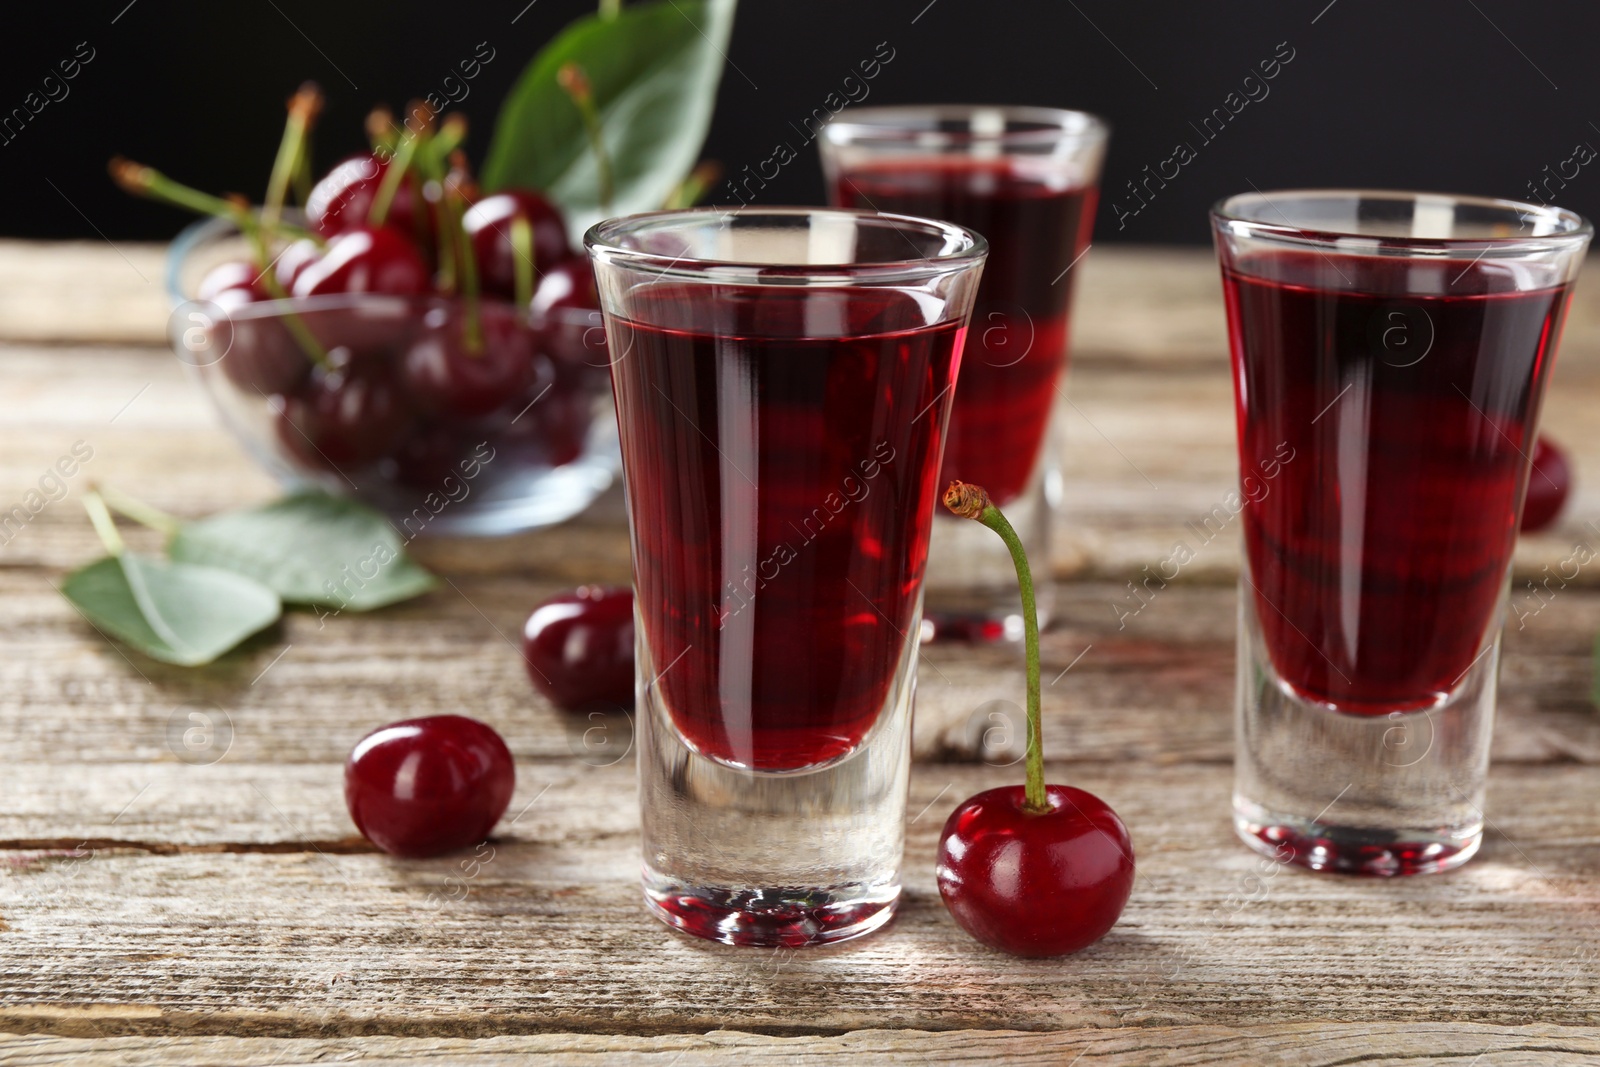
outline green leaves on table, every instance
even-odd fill
[[[405,600],[436,587],[435,578],[405,556],[402,539],[381,515],[351,500],[316,492],[301,492],[263,507],[222,514],[185,524],[174,533],[167,549],[173,560],[225,568],[256,579],[289,603],[365,611]]]
[[[68,575],[61,591],[93,625],[152,658],[177,665],[194,666],[210,662],[245,639],[276,621],[282,610],[277,594],[253,580],[220,568],[177,563],[125,552],[99,560]]]
[[[60,590],[94,626],[156,660],[186,666],[208,663],[280,618],[283,603],[361,612],[411,598],[434,587],[435,579],[406,556],[401,538],[381,515],[358,503],[319,492],[301,492],[271,504],[184,523],[118,493],[106,493],[118,510],[169,535],[167,560],[127,552],[98,490],[85,496],[85,506],[110,555],[69,574]]]
[[[605,217],[659,208],[694,165],[708,131],[733,20],[736,0],[647,0],[610,15],[591,15],[575,21],[536,55],[503,102],[482,174],[484,186],[492,191],[515,186],[542,189],[562,207],[574,235]],[[559,71],[569,63],[579,66],[591,87],[613,173],[614,193],[611,205],[601,205],[599,171],[581,113],[559,81]]]

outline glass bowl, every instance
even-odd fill
[[[466,414],[442,409],[437,396],[404,369],[419,339],[462,313],[459,298],[348,294],[249,302],[198,299],[200,280],[223,263],[250,260],[249,244],[230,221],[213,218],[194,224],[177,236],[169,255],[165,282],[175,308],[168,328],[174,351],[196,377],[248,454],[288,488],[315,486],[365,502],[388,515],[406,539],[425,534],[501,535],[558,523],[579,513],[610,486],[621,469],[604,332],[599,313],[562,307],[533,321],[508,302],[483,299],[480,313],[505,331],[528,331],[518,344],[532,348],[531,363],[514,388],[479,393]],[[313,374],[313,359],[299,339],[308,333],[328,356]]]

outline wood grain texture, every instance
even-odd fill
[[[112,1038],[97,1041],[36,1035],[0,1035],[0,1063],[16,1067],[53,1067],[60,1064],[114,1065],[121,1067],[283,1067],[332,1061],[379,1067],[448,1067],[458,1063],[502,1067],[523,1064],[624,1067],[763,1067],[900,1062],[954,1063],[997,1062],[1021,1067],[1074,1064],[1084,1067],[1198,1067],[1237,1062],[1293,1067],[1342,1067],[1357,1062],[1374,1067],[1480,1064],[1484,1067],[1576,1067],[1600,1057],[1600,1030],[1588,1027],[1370,1023],[1111,1028],[1065,1032],[860,1030],[838,1035],[786,1037],[727,1030],[658,1036],[555,1034],[469,1039],[390,1038],[304,1039],[226,1038]]]
[[[1226,813],[1231,774],[1227,766],[1051,765],[1051,779],[1072,781],[1108,799],[1127,819],[1141,863],[1135,891],[1121,922],[1102,942],[1069,960],[1021,961],[978,946],[953,925],[936,896],[932,861],[939,826],[958,800],[1007,776],[984,766],[922,765],[914,775],[903,909],[890,930],[837,948],[802,952],[729,949],[673,934],[646,913],[639,898],[633,770],[625,763],[603,768],[524,765],[516,812],[485,856],[409,862],[337,846],[351,830],[342,810],[338,765],[96,768],[93,778],[55,764],[62,785],[25,788],[49,807],[89,813],[59,842],[5,841],[0,1030],[77,1034],[152,1033],[473,1036],[536,1031],[693,1032],[725,1027],[773,1033],[840,1032],[864,1028],[1019,1029],[1380,1020],[1600,1024],[1600,807],[1572,799],[1593,787],[1590,767],[1496,768],[1490,786],[1491,834],[1481,857],[1454,875],[1393,882],[1319,876],[1261,861],[1236,843]],[[149,850],[137,838],[187,824],[185,848]]]
[[[1216,271],[1205,251],[1096,250],[1084,267],[1066,420],[1064,520],[1053,569],[1065,582],[1044,647],[1046,737],[1052,776],[1101,793],[1128,819],[1141,870],[1125,919],[1102,944],[1066,961],[1020,961],[985,950],[958,932],[938,902],[931,872],[936,831],[961,797],[1019,774],[1022,672],[1016,647],[924,646],[921,657],[905,908],[889,930],[860,942],[816,952],[747,952],[679,938],[647,916],[637,896],[637,815],[627,721],[564,716],[529,691],[515,638],[532,603],[580,580],[627,581],[627,537],[615,492],[577,523],[496,542],[422,541],[415,551],[449,580],[429,596],[376,614],[322,619],[298,611],[208,669],[168,668],[103,641],[53,590],[64,572],[100,551],[75,499],[47,503],[0,544],[0,996],[0,1063],[503,1062],[689,1064],[829,1063],[857,1059],[1038,1063],[1581,1063],[1600,1057],[1600,715],[1590,703],[1590,645],[1600,624],[1600,565],[1533,592],[1580,539],[1600,549],[1600,276],[1581,281],[1544,420],[1575,456],[1579,490],[1559,530],[1519,545],[1487,813],[1493,827],[1479,859],[1450,875],[1389,884],[1263,867],[1228,827],[1237,528],[1231,525],[1136,615],[1126,586],[1228,492],[1234,480],[1230,386]],[[156,247],[0,245],[0,517],[78,440],[95,449],[68,491],[102,479],[181,516],[268,500],[275,490],[219,428],[202,395],[164,348]],[[519,788],[488,863],[392,860],[356,837],[341,802],[341,761],[356,737],[395,718],[448,711],[477,715],[501,730],[519,760]],[[210,746],[185,744],[184,731],[205,721]]]
[[[231,759],[253,762],[338,761],[361,734],[397,718],[447,711],[475,715],[500,729],[518,758],[605,760],[611,739],[627,734],[627,724],[560,713],[530,688],[517,641],[530,606],[573,580],[457,575],[432,594],[377,613],[323,619],[299,610],[209,667],[194,669],[159,664],[101,638],[52,587],[54,574],[0,567],[0,738],[0,748],[16,761],[93,763],[136,759],[177,760],[170,731],[193,711],[226,718],[232,728]],[[1232,588],[1172,586],[1120,628],[1111,606],[1124,592],[1107,583],[1074,583],[1063,588],[1059,617],[1041,639],[1047,752],[1084,761],[1210,762],[1231,760],[1235,595]],[[1501,762],[1600,762],[1600,716],[1591,704],[1593,635],[1600,626],[1600,593],[1571,588],[1507,628],[1494,755]],[[980,648],[935,643],[921,650],[914,750],[919,759],[1010,764],[1022,754],[1024,676],[1017,646]]]
[[[1181,581],[1230,582],[1237,573],[1238,529],[1232,522],[1211,542],[1200,546],[1184,524],[1213,510],[1235,486],[1232,401],[1219,285],[1210,255],[1198,250],[1098,249],[1086,260],[1075,322],[1075,356],[1062,401],[1064,496],[1053,567],[1062,577],[1131,580],[1170,555],[1175,540],[1186,539],[1198,552]],[[0,356],[12,401],[0,413],[0,513],[16,503],[66,447],[81,439],[97,450],[86,476],[110,481],[182,516],[254,501],[270,496],[270,483],[221,432],[203,396],[164,347],[166,308],[149,305],[148,288],[112,248],[0,242],[0,294],[15,280],[16,316],[0,304]],[[1531,578],[1570,555],[1577,538],[1600,549],[1600,436],[1592,432],[1593,412],[1600,408],[1600,273],[1598,267],[1579,282],[1542,422],[1571,452],[1578,475],[1575,495],[1558,529],[1526,540],[1518,548],[1518,570]],[[436,542],[429,550],[448,565],[483,571],[557,563],[576,550],[575,571],[594,556],[625,567],[626,541],[615,497],[573,536],[548,531],[483,548]],[[36,518],[27,534],[0,546],[0,565],[70,566],[95,548],[91,533],[71,506],[52,505]],[[160,259],[154,246],[124,247],[136,265]],[[1600,567],[1590,565],[1575,578],[1579,584],[1600,585]],[[83,347],[82,342],[139,341],[146,347]],[[35,320],[55,323],[54,333],[26,325]]]

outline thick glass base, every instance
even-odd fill
[[[875,725],[850,752],[826,763],[794,770],[764,772],[733,765],[693,749],[674,726],[658,685],[640,684],[638,735],[644,895],[650,910],[670,926],[690,934],[732,945],[793,948],[833,943],[870,933],[891,919],[898,899],[910,762],[910,727],[916,641],[907,639],[886,703]],[[642,639],[637,645],[641,678],[654,678],[659,670]]]
[[[1451,834],[1428,834],[1424,831],[1397,831],[1330,824],[1267,811],[1242,796],[1234,797],[1234,825],[1239,836],[1250,848],[1274,859],[1313,870],[1385,877],[1441,872],[1460,866],[1477,853],[1482,841],[1481,819],[1476,830],[1462,827]]]
[[[1242,583],[1240,601],[1236,775],[1233,807],[1236,831],[1249,847],[1278,860],[1315,870],[1387,876],[1439,872],[1464,864],[1480,847],[1484,823],[1483,809],[1499,650],[1499,633],[1452,689],[1430,708],[1385,714],[1353,714],[1304,698],[1277,675],[1257,624],[1251,587]]]
[[[900,892],[899,882],[877,886],[841,886],[822,888],[772,888],[736,890],[679,885],[663,878],[646,863],[644,871],[645,900],[652,912],[672,927],[700,937],[732,945],[794,948],[839,942],[868,934],[887,923],[893,916]]]

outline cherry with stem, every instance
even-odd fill
[[[1096,796],[1078,788],[1046,783],[1042,747],[1039,635],[1033,582],[1023,546],[1014,529],[980,486],[954,481],[943,496],[944,505],[956,515],[980,522],[998,534],[1008,547],[1016,569],[1024,616],[1027,686],[1026,785],[991,789],[966,799],[949,817],[940,836],[937,873],[941,897],[958,924],[979,941],[1016,955],[1040,957],[1073,953],[1100,939],[1116,923],[1131,893],[1136,866],[1126,827],[1112,809]]]

